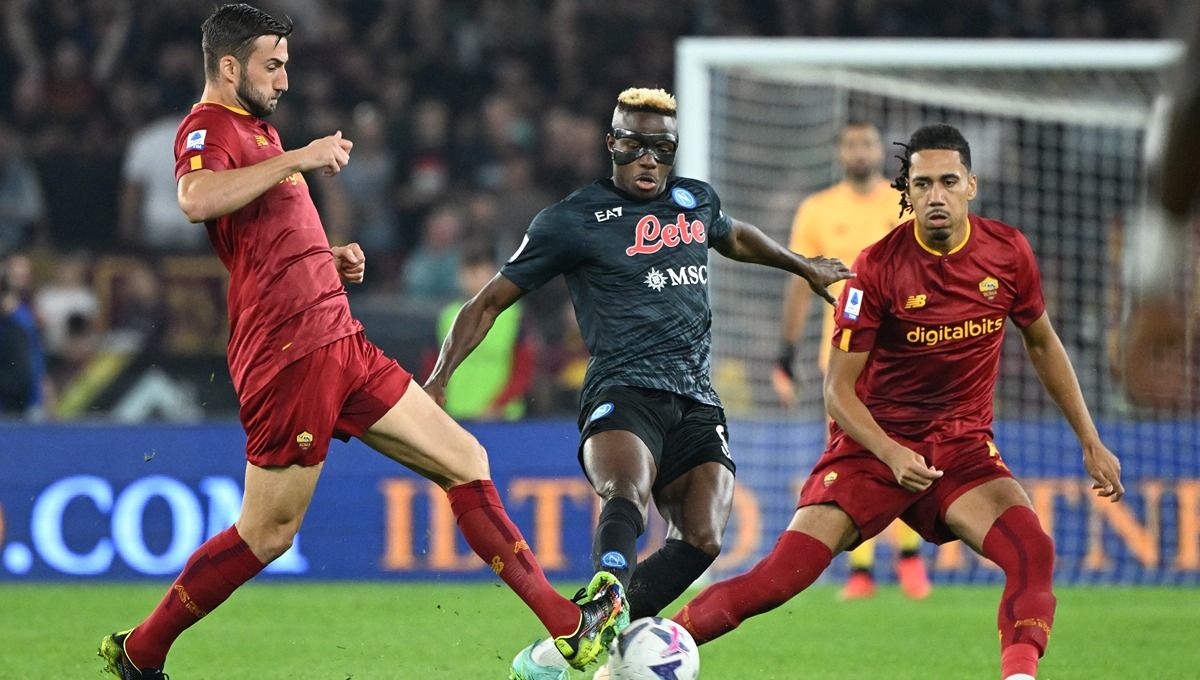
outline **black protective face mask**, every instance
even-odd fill
[[[646,154],[651,154],[659,164],[674,165],[678,143],[677,136],[673,133],[643,133],[620,128],[612,128],[611,133],[617,142],[611,152],[613,161],[619,165],[626,165],[632,163]],[[629,144],[627,148],[622,148],[621,140],[632,140],[636,144]]]

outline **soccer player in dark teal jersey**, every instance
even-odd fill
[[[612,573],[626,586],[631,619],[655,615],[700,576],[718,555],[732,500],[735,467],[730,453],[725,416],[711,382],[711,313],[708,296],[708,248],[735,260],[772,266],[805,277],[812,289],[833,304],[827,285],[852,276],[841,261],[799,256],[766,236],[757,228],[724,215],[715,190],[703,181],[670,176],[678,146],[675,98],[661,89],[630,89],[620,94],[606,143],[613,159],[613,175],[580,189],[540,213],[529,227],[524,241],[500,272],[459,311],[425,389],[440,402],[453,369],[482,341],[497,316],[526,293],[564,274],[591,358],[581,396],[579,459],[603,504],[591,555],[597,574]],[[551,646],[534,644],[515,658],[512,677],[518,680],[559,680],[567,677],[566,665]],[[668,525],[668,538],[663,548],[637,565],[636,539],[642,533],[651,496]]]

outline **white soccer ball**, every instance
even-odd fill
[[[694,680],[699,677],[700,660],[697,646],[688,632],[677,623],[669,619],[654,617],[635,620],[620,634],[611,647],[607,666],[611,680]]]

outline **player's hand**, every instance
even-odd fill
[[[777,364],[772,367],[771,378],[772,387],[781,405],[786,408],[790,408],[795,404],[796,398],[796,391],[794,379]]]
[[[922,492],[929,488],[935,481],[943,476],[943,472],[927,465],[923,457],[916,452],[906,447],[899,446],[895,452],[881,458],[891,469],[899,485],[907,490],[914,492]]]
[[[1083,448],[1083,460],[1085,469],[1094,481],[1092,489],[1097,490],[1097,496],[1108,498],[1112,502],[1118,502],[1123,496],[1125,491],[1120,479],[1121,466],[1117,457],[1102,443],[1098,441],[1094,443],[1085,444]]]
[[[435,376],[431,376],[426,382],[423,387],[425,391],[440,407],[444,408],[446,400],[445,391],[445,385],[440,382]]]
[[[795,346],[785,342],[775,363],[772,367],[771,376],[772,387],[781,405],[788,409],[796,402],[796,393],[795,378],[792,367],[795,356]]]
[[[331,248],[339,275],[344,282],[358,284],[364,280],[365,272],[365,256],[359,244],[351,243],[345,246],[337,246]]]
[[[344,139],[340,130],[334,134],[314,140],[307,145],[303,150],[301,165],[301,171],[306,172],[312,170],[323,169],[324,176],[333,176],[342,170],[349,162],[349,154],[354,144],[348,139]]]
[[[808,282],[810,288],[832,306],[836,304],[834,296],[827,290],[827,286],[839,281],[855,277],[848,267],[839,259],[832,259],[821,256],[805,258],[808,270],[803,276]]]

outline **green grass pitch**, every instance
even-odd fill
[[[539,634],[538,622],[507,589],[492,585],[279,582],[250,584],[179,640],[166,670],[177,680],[203,680],[224,678],[354,680],[409,678],[506,678],[510,657]],[[755,619],[702,650],[702,679],[882,679],[998,679],[998,648],[994,623],[999,587],[939,587],[928,601],[911,603],[887,587],[872,601],[838,603],[832,586],[811,589],[777,611]],[[1194,588],[1094,588],[1059,588],[1059,605],[1051,648],[1041,667],[1041,680],[1113,678],[1193,679],[1200,676],[1200,591]],[[102,664],[94,654],[101,635],[137,623],[160,597],[166,585],[65,584],[0,584],[0,639],[5,643],[0,678],[99,678]]]

